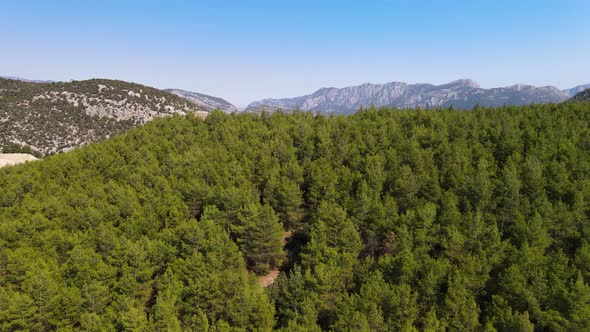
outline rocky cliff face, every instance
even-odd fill
[[[309,95],[299,97],[282,99],[266,99],[251,103],[245,111],[254,111],[282,109],[288,110],[299,109],[325,113],[348,114],[352,113],[364,106],[408,108],[427,108],[440,107],[471,108],[476,105],[485,106],[500,106],[504,104],[520,105],[534,103],[560,102],[568,98],[567,94],[554,87],[537,87],[521,84],[508,87],[488,89],[482,89],[475,81],[463,79],[442,85],[422,84],[409,84],[401,82],[394,82],[383,84],[365,84],[357,86],[342,88],[323,88]]]
[[[45,154],[49,154],[67,150],[90,142],[102,140],[123,132],[134,126],[147,122],[157,117],[178,114],[195,113],[199,115],[207,114],[205,109],[173,94],[141,85],[120,81],[97,79],[82,81],[47,83],[36,83],[7,79],[0,79],[0,146],[13,144],[30,146],[32,150]]]
[[[195,92],[188,91],[179,89],[167,89],[163,91],[169,92],[186,99],[197,105],[199,105],[209,110],[219,109],[227,113],[238,112],[238,108],[233,105],[225,100],[221,98],[211,96]]]

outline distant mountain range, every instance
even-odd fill
[[[25,82],[34,83],[53,83],[57,81],[47,80],[33,80],[19,77],[11,76],[1,76],[0,74],[0,78],[12,80],[16,80]]]
[[[586,84],[567,89],[561,90],[553,86],[538,87],[530,85],[520,84],[504,87],[485,89],[480,87],[478,83],[469,79],[461,79],[446,84],[436,85],[423,83],[417,84],[410,84],[402,82],[393,82],[382,84],[376,84],[366,83],[361,85],[342,88],[322,88],[311,94],[297,97],[276,99],[265,99],[251,103],[243,110],[248,112],[277,111],[275,110],[292,111],[297,109],[315,112],[341,114],[350,114],[355,112],[361,107],[369,107],[420,108],[453,107],[459,109],[472,109],[475,105],[486,106],[518,105],[537,103],[556,103],[564,101],[589,88],[590,84]],[[180,89],[170,88],[161,91],[175,95],[207,111],[218,109],[228,113],[239,112],[238,108],[222,98]],[[16,77],[0,76],[2,78],[30,83],[57,83],[49,80],[32,80]],[[68,82],[56,82],[64,85]]]
[[[211,96],[195,92],[188,91],[179,89],[167,89],[163,91],[169,92],[186,99],[209,110],[219,109],[227,113],[238,112],[238,108],[233,105],[225,100],[221,98]]]
[[[420,84],[409,84],[401,82],[394,82],[382,84],[366,84],[343,88],[323,88],[309,95],[291,98],[277,99],[266,99],[249,104],[245,110],[249,112],[258,112],[264,110],[274,111],[278,109],[288,111],[298,109],[324,113],[349,114],[354,112],[363,106],[367,107],[373,105],[377,107],[416,108],[452,107],[460,109],[469,109],[477,105],[484,106],[519,105],[537,103],[561,102],[569,98],[590,85],[584,85],[562,91],[552,86],[538,87],[520,84],[506,87],[487,89],[480,88],[479,84],[472,80],[462,79],[444,85]]]
[[[115,80],[95,79],[80,81],[45,83],[32,83],[26,80],[0,79],[0,146],[19,145],[29,146],[32,150],[44,155],[68,150],[74,147],[105,139],[121,133],[132,127],[162,116],[191,113],[204,116],[208,113],[206,109],[174,94],[142,85]]]

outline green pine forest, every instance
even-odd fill
[[[351,116],[324,116],[302,112],[227,115],[216,110],[204,120],[191,115],[160,118],[115,138],[38,161],[0,169],[0,331],[274,331],[590,331],[590,103],[568,103],[495,108],[414,110],[363,109]],[[265,288],[259,286],[259,277],[277,269],[281,272],[273,284]]]

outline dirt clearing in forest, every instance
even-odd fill
[[[280,271],[280,267],[277,267],[273,269],[267,274],[259,277],[258,284],[262,287],[267,287],[273,284],[276,279],[278,276]],[[284,247],[286,243],[288,239],[292,236],[292,231],[286,231],[283,236],[282,240],[282,244]]]
[[[10,154],[6,154],[0,153],[0,167],[1,167],[23,163],[27,161],[31,161],[36,160],[38,159],[29,154],[20,153]]]

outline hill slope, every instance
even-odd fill
[[[46,83],[36,83],[0,78],[0,147],[12,143],[30,146],[34,150],[46,154],[59,152],[95,141],[103,140],[123,132],[134,126],[147,122],[157,117],[175,114],[182,114],[205,111],[203,108],[175,95],[156,89],[137,84],[114,80],[96,79],[81,81]]]
[[[569,100],[572,101],[590,101],[590,88],[587,89],[582,91],[578,93]]]
[[[570,97],[572,97],[581,92],[582,92],[587,89],[590,89],[590,84],[586,84],[582,85],[579,85],[575,87],[568,89],[563,90],[563,92],[567,94]]]
[[[0,170],[0,331],[40,331],[63,330],[124,331],[414,331],[590,331],[590,311],[590,104],[574,102],[493,109],[479,108],[471,112],[444,110],[365,110],[348,117],[276,113],[265,116],[213,112],[204,120],[193,116],[161,118],[109,140],[37,161]],[[266,292],[257,283],[257,276],[278,268],[282,271]],[[291,234],[285,246],[288,256],[280,245],[286,230]]]
[[[459,80],[446,84],[437,86],[429,84],[409,84],[401,82],[394,82],[383,84],[366,84],[343,88],[323,88],[310,95],[292,98],[278,99],[266,99],[251,103],[245,111],[259,111],[263,109],[273,110],[277,108],[286,109],[298,109],[316,112],[344,114],[351,114],[363,106],[367,107],[372,105],[379,107],[414,108],[453,107],[463,109],[469,109],[476,105],[484,106],[519,105],[538,103],[559,102],[568,98],[567,94],[554,87],[537,87],[526,85],[516,85],[508,87],[488,89],[483,89],[475,82],[471,80]]]
[[[184,98],[188,100],[197,105],[199,105],[211,111],[217,109],[221,110],[227,113],[238,112],[238,108],[233,105],[225,100],[221,98],[211,96],[195,92],[188,91],[179,89],[167,89],[163,91],[169,92]]]

